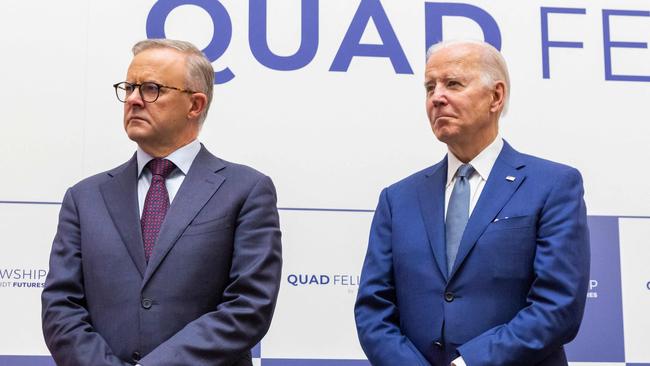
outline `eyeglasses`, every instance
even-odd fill
[[[140,84],[130,83],[125,81],[113,85],[116,93],[117,99],[121,102],[125,103],[126,101],[131,95],[136,88],[138,88],[141,98],[144,102],[151,103],[155,102],[159,97],[161,88],[176,90],[181,92],[193,94],[198,92],[190,90],[182,89],[174,87],[162,85],[154,82],[144,82]]]

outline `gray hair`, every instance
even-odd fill
[[[427,62],[432,54],[444,48],[459,45],[471,45],[478,46],[481,51],[481,78],[485,86],[492,87],[495,82],[499,81],[503,81],[506,85],[504,106],[502,110],[503,116],[507,112],[509,104],[510,92],[511,89],[510,80],[507,64],[502,54],[493,46],[486,42],[474,40],[452,40],[448,41],[442,41],[433,45],[427,50],[426,56]]]
[[[213,97],[214,79],[214,70],[211,63],[207,58],[204,53],[191,43],[185,41],[166,39],[147,39],[138,42],[133,46],[132,51],[134,56],[148,49],[169,48],[179,51],[186,56],[187,73],[184,88],[206,94],[207,98],[207,103],[205,109],[199,118],[199,124],[202,125],[206,118]]]

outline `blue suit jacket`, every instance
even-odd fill
[[[50,258],[50,269],[42,296],[44,337],[58,366],[103,365],[132,365],[139,359],[144,366],[199,365],[251,365],[250,350],[268,331],[278,292],[281,274],[281,243],[275,189],[269,178],[250,168],[220,160],[202,147],[170,206],[149,262],[145,261],[138,209],[136,158],[110,171],[85,179],[67,191],[60,212],[59,223]]]
[[[383,190],[374,217],[355,310],[358,333],[362,347],[373,365],[448,365],[460,353],[468,366],[497,365],[567,365],[563,345],[574,338],[578,330],[585,304],[589,271],[589,242],[582,182],[579,172],[573,168],[519,153],[505,143],[467,224],[451,274],[447,275],[444,216],[447,158]]]

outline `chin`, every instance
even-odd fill
[[[437,139],[441,141],[446,143],[457,138],[462,135],[462,129],[459,128],[459,126],[447,123],[440,123],[432,126],[432,130]]]
[[[446,136],[436,136],[437,140],[445,144],[447,144],[449,140]]]
[[[438,129],[434,128],[433,131],[434,136],[440,141],[444,143],[448,143],[446,142],[451,138],[453,134],[445,128],[442,128]]]
[[[147,138],[148,134],[144,129],[131,126],[126,128],[126,133],[130,140],[137,142],[141,141]]]

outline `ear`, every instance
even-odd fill
[[[191,104],[187,115],[188,119],[197,119],[204,111],[207,107],[207,103],[208,99],[204,93],[193,93],[190,97]]]
[[[496,112],[502,110],[505,103],[506,93],[506,84],[502,81],[497,81],[494,86],[492,93],[492,97],[493,99],[490,105],[490,112]]]

